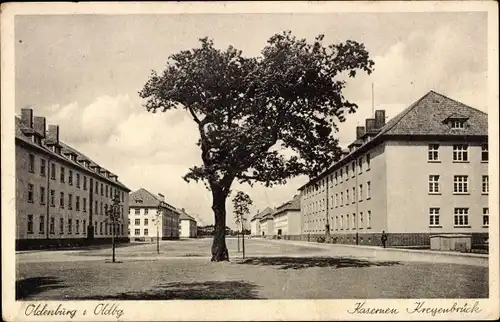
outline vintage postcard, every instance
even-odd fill
[[[494,1],[414,1],[268,2],[6,3],[1,6],[2,316],[5,321],[159,321],[486,320],[499,319],[498,116],[498,4]]]

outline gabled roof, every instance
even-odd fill
[[[298,195],[291,200],[290,200],[279,206],[273,214],[273,216],[275,216],[286,211],[300,211],[300,196]]]
[[[273,219],[274,216],[273,215],[276,210],[277,209],[272,209],[268,207],[260,214],[262,214],[260,218],[259,219],[261,222],[266,220]]]
[[[191,216],[186,213],[184,209],[180,209],[180,211],[178,208],[179,214],[180,212],[179,219],[180,220],[190,220],[196,222],[196,220]]]
[[[130,194],[129,201],[129,208],[157,208],[161,204],[162,207],[170,209],[176,212],[180,213],[176,208],[164,201],[158,196],[154,194],[143,188],[140,188]]]
[[[250,221],[254,221],[255,220],[260,219],[266,215],[273,212],[273,209],[266,207],[262,212],[258,212],[257,214],[252,217]]]
[[[59,145],[61,148],[61,155],[55,152],[42,140],[42,144],[37,144],[32,141],[31,138],[24,133],[30,130],[25,124],[23,124],[20,118],[16,116],[15,119],[15,138],[30,146],[43,152],[53,158],[68,163],[84,172],[91,173],[91,174],[118,186],[129,192],[131,190],[118,180],[111,179],[102,173],[95,172],[87,168],[80,163],[68,158],[64,157],[65,154],[72,154],[76,156],[77,160],[81,160],[84,159],[89,161],[91,166],[98,166],[104,169],[86,155],[63,142],[59,140]]]

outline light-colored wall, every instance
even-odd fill
[[[264,236],[272,236],[274,233],[274,223],[272,219],[265,219],[267,220],[263,220],[260,222],[261,232],[261,236],[263,232],[264,234]]]
[[[49,162],[49,155],[34,149],[16,143],[16,239],[45,239],[49,230],[49,239],[72,238],[85,238],[87,234],[87,227],[89,223],[89,217],[90,207],[96,207],[90,204],[90,178],[97,178],[97,176],[85,171],[70,163],[59,160],[53,160]],[[123,208],[123,219],[124,225],[121,236],[127,236],[126,225],[128,210],[128,193],[123,190],[119,190],[124,192],[124,200],[121,204]],[[34,230],[32,234],[27,233],[27,214],[32,214],[34,219]],[[105,220],[106,216],[100,213],[100,208],[98,213],[93,215],[92,224],[97,221],[98,225]],[[93,199],[99,201],[99,208],[101,202],[111,204],[111,197],[103,197],[94,193]],[[33,184],[34,202],[28,202],[28,183]],[[34,173],[29,172],[29,154],[33,154],[35,158]],[[39,217],[44,215],[45,227],[45,233],[39,233]],[[41,158],[46,160],[45,177],[40,174]],[[55,180],[51,179],[50,171],[52,162],[56,165],[56,173]],[[45,199],[43,205],[40,201],[40,186],[45,187]],[[65,183],[60,182],[61,164],[65,169]],[[110,229],[107,234],[95,234],[94,238],[111,237]],[[50,233],[50,217],[54,217],[54,233]],[[60,192],[64,192],[64,207],[60,207]],[[73,185],[69,184],[69,170],[73,171]],[[68,195],[72,193],[72,210],[68,206]],[[51,205],[51,190],[55,191],[54,206]],[[69,234],[68,219],[72,218],[72,233]],[[60,230],[60,218],[64,219],[64,230]],[[77,211],[76,202],[77,196],[80,197],[80,207]],[[83,189],[84,176],[87,178],[87,190]],[[77,186],[77,174],[80,174],[80,187]],[[48,206],[48,219],[47,221],[47,202]],[[84,197],[86,202],[84,209]],[[79,227],[77,231],[77,219]]]
[[[301,219],[302,221],[300,210],[289,210],[287,215],[288,229],[288,235],[300,235],[301,233]]]
[[[283,212],[274,216],[273,235],[278,235],[278,230],[281,229],[281,235],[289,235],[288,226],[288,212]]]
[[[388,166],[390,170],[387,174],[388,196],[388,224],[387,231],[396,233],[406,233],[427,232],[431,233],[448,232],[487,232],[488,228],[483,228],[482,223],[483,208],[488,206],[488,196],[481,193],[482,176],[488,174],[488,163],[481,162],[481,146],[477,144],[469,144],[469,162],[463,163],[452,162],[453,144],[461,144],[465,142],[411,142],[393,141],[387,143],[386,153]],[[454,211],[455,207],[469,208],[469,222],[470,228],[454,228]],[[453,194],[453,187],[454,175],[468,175],[470,193],[466,195]],[[429,209],[432,207],[440,208],[440,224],[442,228],[429,228]],[[440,175],[440,194],[428,194],[428,183],[429,175]],[[435,143],[440,144],[439,153],[440,162],[428,162],[428,143]]]
[[[327,211],[331,232],[340,233],[351,233],[352,231],[369,232],[380,230],[386,225],[385,215],[386,211],[386,163],[384,153],[384,145],[379,145],[359,156],[362,160],[362,172],[356,164],[356,173],[352,173],[352,160],[342,167],[343,177],[340,181],[340,167],[330,174],[327,183],[326,176],[321,180],[318,188],[305,189],[301,190],[301,221],[303,234],[324,234],[325,230]],[[347,231],[345,222],[342,229],[335,218],[343,216],[345,220],[349,214],[350,227]],[[359,196],[359,184],[363,184],[363,196],[356,204],[356,200]],[[367,185],[370,181],[370,199],[367,198]],[[352,213],[356,213],[356,223],[353,228]],[[370,153],[370,168],[367,167],[366,157]],[[368,220],[366,220],[369,211],[371,215],[370,226],[367,226]],[[360,212],[363,212],[363,225],[360,225]],[[351,191],[354,187],[356,195],[354,199]],[[346,166],[349,167],[349,176],[346,175]],[[347,204],[346,191],[349,195],[349,202]],[[338,180],[334,180],[336,171]],[[343,196],[343,203],[341,203],[341,192]],[[328,199],[328,210],[327,207],[327,197]]]
[[[261,235],[260,224],[259,220],[257,219],[252,221],[251,222],[251,235],[254,236],[259,236]]]
[[[197,231],[196,222],[191,220],[185,219],[181,219],[180,222],[180,237],[183,238],[191,238],[196,237]]]

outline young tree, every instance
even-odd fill
[[[236,220],[236,224],[241,225],[242,238],[243,258],[245,257],[244,238],[244,223],[246,220],[246,215],[250,213],[249,206],[253,205],[253,202],[249,195],[239,190],[232,200]]]
[[[144,87],[139,93],[147,110],[154,112],[181,108],[189,112],[199,131],[202,165],[193,166],[185,176],[185,180],[203,181],[212,194],[212,208],[215,218],[215,232],[212,247],[212,261],[229,260],[225,239],[226,201],[234,182],[253,184],[258,181],[268,187],[277,184],[284,184],[289,178],[301,175],[314,176],[340,157],[340,149],[334,134],[337,130],[336,122],[344,122],[346,112],[355,113],[357,105],[347,100],[342,92],[345,87],[347,77],[354,77],[359,70],[371,74],[374,64],[363,44],[349,40],[344,43],[323,46],[323,35],[319,35],[312,43],[297,38],[288,31],[271,36],[259,57],[244,57],[240,51],[231,46],[225,50],[216,49],[212,40],[206,38],[200,39],[201,46],[172,55],[161,75],[153,71]],[[294,153],[281,153],[283,149]]]

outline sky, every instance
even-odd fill
[[[198,39],[206,36],[213,39],[216,47],[226,48],[230,45],[242,50],[244,56],[257,56],[273,34],[288,30],[298,37],[313,40],[316,35],[324,33],[326,44],[353,40],[364,43],[375,63],[375,72],[368,76],[361,74],[350,80],[344,94],[349,100],[358,104],[359,108],[355,114],[349,114],[337,133],[341,146],[345,147],[355,139],[355,125],[364,125],[364,120],[372,115],[372,97],[376,109],[385,109],[388,120],[432,89],[487,113],[487,13],[456,12],[452,13],[333,13],[311,14],[216,14],[108,15],[61,15],[15,16],[15,110],[18,114],[21,108],[32,107],[35,115],[46,116],[48,124],[60,124],[60,138],[114,173],[133,191],[142,187],[154,193],[164,193],[167,202],[197,217],[200,225],[212,224],[211,196],[202,183],[186,183],[182,178],[191,166],[201,164],[200,150],[196,145],[198,134],[192,119],[182,110],[153,114],[146,111],[138,94],[153,70],[162,71],[170,54],[198,46]],[[286,185],[266,188],[257,184],[253,187],[234,185],[232,189],[246,191],[253,200],[251,215],[267,207],[276,207],[293,198],[300,186],[307,182],[306,176],[290,179]],[[228,225],[234,227],[231,202],[227,200]]]

